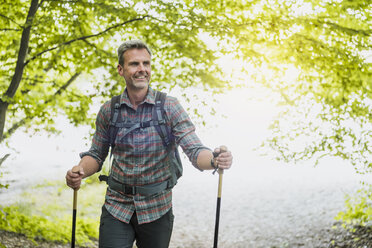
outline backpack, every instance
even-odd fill
[[[120,95],[114,96],[111,100],[111,114],[109,128],[109,141],[111,149],[110,157],[112,156],[112,152],[115,146],[115,141],[119,128],[125,127],[126,128],[125,132],[122,137],[124,137],[131,132],[138,128],[146,128],[152,126],[154,126],[162,140],[163,144],[167,151],[168,158],[171,162],[170,169],[171,178],[167,184],[167,188],[172,188],[177,182],[178,178],[182,176],[183,169],[178,150],[178,148],[175,142],[175,138],[172,133],[170,125],[167,125],[166,120],[166,113],[164,109],[164,105],[166,97],[166,93],[158,91],[155,91],[156,96],[155,99],[155,104],[152,108],[152,116],[151,120],[143,122],[135,123],[127,123],[121,120],[121,114]],[[108,179],[109,177],[101,175],[99,178],[102,181],[110,182]]]

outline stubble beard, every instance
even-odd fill
[[[145,80],[147,81],[141,81],[143,80],[140,81],[132,80],[132,85],[134,89],[138,89],[139,90],[147,88],[149,85],[149,79]]]
[[[135,78],[137,77],[132,77],[127,81],[126,79],[127,85],[127,87],[129,87],[133,89],[134,90],[140,90],[144,89],[148,87],[150,82],[150,78],[147,74],[145,77],[145,80],[139,80]]]

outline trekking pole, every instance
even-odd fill
[[[73,210],[72,227],[72,231],[71,244],[71,248],[75,248],[75,241],[76,223],[77,205],[77,197],[78,189],[74,189],[73,200]],[[79,166],[75,166],[72,168],[72,172],[75,173],[79,173],[80,169]]]
[[[218,192],[217,199],[216,218],[215,227],[214,240],[214,244],[213,248],[217,248],[218,240],[219,221],[220,217],[221,198],[222,190],[222,189],[223,169],[220,169],[219,167],[218,171],[219,177]],[[227,150],[227,148],[225,146],[221,146],[220,149],[220,153],[228,151]]]

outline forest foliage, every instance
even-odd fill
[[[56,116],[63,114],[75,125],[93,124],[94,116],[89,110],[94,99],[107,100],[107,97],[122,91],[123,85],[116,72],[116,47],[124,40],[139,38],[147,42],[153,50],[153,87],[160,88],[203,86],[209,89],[225,89],[230,86],[236,86],[217,61],[227,55],[240,62],[236,66],[247,74],[241,85],[256,83],[265,85],[280,94],[289,108],[273,125],[274,135],[267,145],[277,151],[278,158],[289,160],[300,160],[315,156],[332,155],[344,158],[364,169],[370,168],[371,153],[368,148],[371,141],[371,98],[372,92],[371,73],[371,2],[359,0],[305,0],[301,1],[267,0],[237,1],[124,1],[84,0],[78,1],[16,0],[5,0],[0,9],[0,64],[0,142],[6,141],[17,130],[32,132],[42,130],[56,132]],[[302,149],[294,150],[291,144],[302,136],[313,137],[305,142]],[[291,116],[292,128],[282,128]],[[202,37],[208,37],[216,44],[212,45]],[[295,74],[288,82],[288,74]]]
[[[371,64],[372,50],[372,2],[362,0],[233,0],[212,1],[206,0],[157,0],[149,1],[111,0],[3,0],[0,6],[0,143],[9,141],[15,132],[20,131],[31,133],[42,130],[57,134],[56,116],[65,115],[73,125],[94,124],[94,113],[88,112],[94,102],[101,102],[122,91],[124,86],[116,71],[116,48],[124,40],[139,38],[148,43],[153,51],[153,68],[152,87],[160,89],[199,87],[214,91],[224,91],[231,87],[244,87],[253,84],[263,85],[280,95],[285,109],[272,125],[272,137],[264,142],[262,146],[278,159],[286,161],[318,160],[325,156],[335,156],[347,160],[361,173],[371,173],[372,167],[372,68]],[[236,68],[243,79],[238,82],[217,62],[227,57],[236,61]]]

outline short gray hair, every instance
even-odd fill
[[[146,49],[150,55],[151,57],[151,51],[149,47],[143,41],[139,40],[130,40],[121,44],[118,49],[118,60],[119,64],[123,66],[124,64],[124,58],[123,54],[128,50],[133,49]]]

